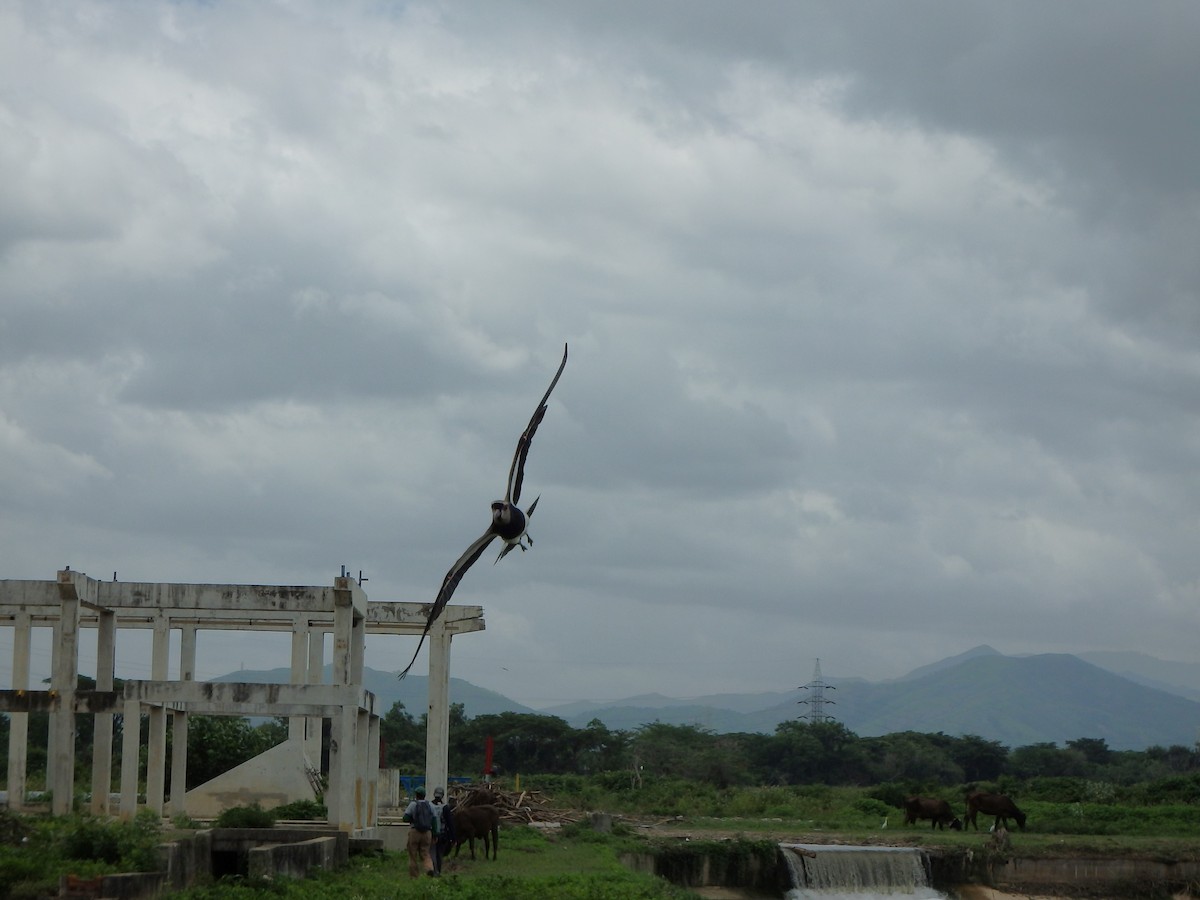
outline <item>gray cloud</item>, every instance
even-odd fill
[[[1195,11],[1191,4],[871,4],[853,6],[526,3],[497,11],[451,6],[9,4],[0,20],[0,318],[0,577],[49,578],[65,563],[99,577],[173,581],[327,583],[343,564],[365,571],[373,599],[428,600],[501,491],[517,437],[568,341],[572,356],[530,456],[526,492],[540,495],[533,552],[470,571],[457,599],[486,606],[489,630],[455,642],[455,672],[532,703],[657,691],[681,695],[794,686],[820,655],[827,674],[884,678],[986,641],[1005,652],[1148,648],[1167,658],[1194,660],[1198,525],[1197,178]],[[201,668],[215,675],[245,661],[237,641],[212,646]],[[408,643],[373,638],[368,664],[394,669]]]

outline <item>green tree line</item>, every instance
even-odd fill
[[[643,779],[678,780],[717,788],[802,785],[859,786],[894,785],[896,791],[935,791],[973,784],[1003,785],[1038,781],[1053,793],[1057,781],[1069,793],[1113,791],[1135,785],[1156,785],[1145,798],[1150,802],[1200,802],[1200,746],[1153,746],[1140,751],[1113,751],[1102,738],[1082,737],[1064,744],[1040,743],[1014,748],[977,736],[899,732],[877,737],[860,737],[839,723],[781,722],[772,733],[717,733],[699,726],[651,722],[631,730],[612,730],[596,718],[580,729],[555,716],[511,712],[467,717],[461,704],[451,705],[448,764],[452,774],[478,778],[483,773],[486,744],[491,739],[493,771],[502,776],[599,776],[637,786]],[[256,725],[242,717],[190,716],[189,720],[188,787],[193,787],[274,746],[286,738],[286,721],[280,718]],[[414,775],[424,774],[426,717],[415,718],[398,701],[381,720],[381,764]],[[29,787],[38,788],[45,770],[48,715],[30,714],[28,762]],[[77,784],[85,790],[91,778],[92,716],[77,717]],[[7,774],[8,718],[0,714],[0,780]],[[120,775],[123,721],[117,714],[113,752],[114,779]],[[81,689],[91,680],[81,676]]]
[[[875,737],[860,737],[838,722],[782,721],[772,733],[716,733],[699,726],[649,723],[632,730],[611,730],[596,718],[580,729],[555,716],[509,712],[467,718],[460,703],[451,705],[449,767],[452,773],[478,777],[483,771],[486,742],[491,738],[493,770],[502,775],[616,775],[635,783],[641,778],[676,779],[720,788],[785,785],[871,786],[894,783],[898,790],[934,790],[968,785],[1060,780],[1064,783],[1121,787],[1155,782],[1175,800],[1200,803],[1200,746],[1153,746],[1141,751],[1111,750],[1103,738],[1081,737],[1062,746],[1047,742],[1014,748],[974,735],[955,736],[907,731]],[[409,774],[424,772],[425,716],[415,719],[398,701],[380,721],[384,763]]]

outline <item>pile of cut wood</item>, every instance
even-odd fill
[[[452,786],[448,795],[460,806],[490,804],[499,808],[502,820],[521,824],[544,823],[570,824],[584,818],[585,814],[577,811],[554,808],[552,800],[538,790],[507,791],[494,782],[480,782],[471,784]]]

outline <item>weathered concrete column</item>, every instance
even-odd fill
[[[167,711],[161,704],[149,708],[149,723],[146,789],[147,806],[161,816],[164,809],[166,754],[166,739]],[[154,621],[152,649],[151,679],[164,682],[169,676],[169,619],[161,611]]]
[[[26,791],[27,765],[28,712],[11,712],[9,716],[8,772],[7,776],[8,796],[8,808],[15,810],[23,809]],[[12,668],[12,689],[20,691],[28,690],[32,627],[30,614],[22,610],[15,615]]]
[[[52,653],[51,689],[55,697],[51,718],[54,737],[52,753],[48,760],[48,784],[53,792],[51,810],[54,815],[65,815],[72,811],[74,788],[75,739],[76,734],[74,705],[78,679],[78,641],[80,598],[76,582],[76,574],[64,569],[58,573],[61,614],[57,629],[58,633]]]
[[[124,701],[122,749],[120,818],[127,821],[133,819],[137,813],[139,786],[138,778],[140,766],[140,702],[134,699]]]
[[[356,826],[355,803],[355,769],[357,761],[356,732],[358,713],[357,706],[346,703],[333,722],[330,745],[329,788],[325,796],[328,813],[328,823],[344,831],[353,831]]]
[[[170,801],[170,810],[172,815],[187,814],[186,801],[188,733],[189,729],[188,712],[176,709],[172,714],[172,755]],[[197,629],[192,624],[181,627],[179,679],[182,683],[194,681],[196,651]]]
[[[331,724],[328,782],[328,788],[325,797],[329,823],[340,827],[353,821],[351,790],[354,757],[353,748],[353,711],[344,706],[339,715],[333,717]],[[331,682],[343,686],[349,683],[351,654],[350,647],[351,625],[354,611],[347,592],[338,590],[335,601],[333,643],[331,666]],[[337,582],[348,580],[340,577]]]
[[[426,770],[426,783],[430,789],[446,785],[448,773],[449,685],[449,664],[451,636],[440,617],[434,624],[428,635],[429,659]]]
[[[291,638],[291,661],[290,684],[304,684],[307,680],[308,648],[309,632],[306,617],[297,616]],[[306,718],[299,716],[293,716],[288,718],[288,740],[300,742],[304,740]]]
[[[363,684],[365,649],[366,623],[365,618],[356,614],[351,617],[350,672],[350,684]]]
[[[324,632],[310,627],[308,639],[308,659],[307,680],[308,684],[320,684],[323,680],[324,654]],[[322,717],[314,717],[307,718],[306,735],[305,739],[306,745],[305,751],[311,765],[320,771],[322,760]]]
[[[330,746],[329,790],[326,795],[326,804],[329,811],[329,822],[342,830],[353,831],[356,826],[355,799],[357,780],[355,770],[359,760],[358,742],[367,738],[358,728],[360,693],[349,690],[342,693],[341,708],[333,723]],[[365,596],[354,578],[342,576],[334,580],[334,629],[332,671],[332,682],[337,685],[361,687],[365,634]]]
[[[353,624],[355,613],[349,591],[338,590],[335,595],[333,644],[331,664],[332,671],[331,678],[332,683],[341,685],[353,683],[352,675],[353,669],[353,657],[352,644],[354,632]],[[338,582],[351,581],[350,579],[338,578]]]
[[[367,788],[366,792],[368,804],[366,827],[374,829],[378,824],[378,789],[380,765],[379,753],[380,749],[380,716],[371,713],[368,717],[366,742],[367,748],[366,772],[367,778]]]
[[[369,774],[369,752],[370,712],[360,709],[357,714],[356,731],[356,750],[354,802],[355,814],[355,829],[364,829],[374,824],[370,820],[370,810],[373,806]]]
[[[110,796],[112,784],[112,769],[114,716],[112,712],[94,714],[94,744],[93,751],[91,812],[98,816],[107,816],[110,811]],[[97,691],[112,691],[114,686],[115,658],[115,613],[108,609],[101,609],[98,614],[96,685]]]

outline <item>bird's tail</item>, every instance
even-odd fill
[[[403,680],[415,663],[417,657],[422,647],[429,630],[428,624],[421,636],[417,647],[409,663],[398,675],[398,680]]]

